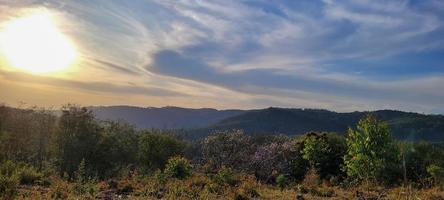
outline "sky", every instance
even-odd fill
[[[133,0],[129,1],[111,0],[60,0],[56,1],[0,0],[0,32],[6,22],[37,10],[51,13],[57,21],[57,28],[74,43],[79,56],[78,61],[68,69],[58,73],[38,74],[14,69],[0,56],[0,101],[8,105],[22,104],[44,106],[57,106],[68,103],[76,103],[82,105],[111,105],[209,107],[221,109],[236,108],[245,109],[271,107],[321,108],[342,112],[383,109],[393,109],[426,113],[444,114],[444,0],[223,0]]]

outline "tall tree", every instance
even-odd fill
[[[387,124],[380,121],[373,115],[368,115],[359,121],[356,130],[349,129],[346,141],[348,147],[348,151],[344,158],[346,172],[349,177],[358,182],[364,181],[368,184],[381,183],[386,183],[393,180],[391,176],[395,175],[401,171],[396,171],[397,166],[399,163],[399,154],[395,144],[390,134]]]
[[[70,179],[74,177],[74,173],[83,159],[85,160],[86,168],[94,162],[94,154],[100,138],[100,128],[93,115],[92,112],[85,108],[71,105],[63,106],[62,113],[60,118],[55,142],[56,144],[56,149],[57,161],[59,168],[61,174],[67,173]]]

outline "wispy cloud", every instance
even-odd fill
[[[392,1],[374,0],[303,0],[299,1],[235,0],[220,1],[184,0],[80,1],[0,1],[6,14],[1,14],[0,20],[4,19],[15,11],[25,7],[44,7],[58,13],[63,20],[62,29],[75,40],[81,52],[83,61],[79,74],[93,74],[98,80],[82,82],[106,82],[114,77],[114,84],[119,88],[106,91],[127,94],[126,90],[143,93],[146,88],[155,88],[189,95],[189,101],[219,107],[254,107],[280,105],[285,106],[318,107],[341,110],[384,108],[412,109],[416,111],[443,112],[444,93],[440,88],[444,79],[444,4],[438,0],[396,0]],[[70,87],[85,89],[89,87],[104,90],[106,86],[72,84]],[[217,101],[217,96],[239,99],[222,103]],[[129,81],[136,85],[128,88],[120,87]],[[226,95],[215,94],[214,89]],[[165,98],[170,98],[167,91]]]

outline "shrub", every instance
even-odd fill
[[[141,135],[139,143],[139,159],[143,165],[144,168],[153,171],[157,169],[165,167],[165,165],[170,157],[181,155],[183,155],[185,144],[181,141],[169,135],[153,133],[149,132],[146,132]]]
[[[287,162],[285,163],[284,167],[281,171],[282,174],[288,174],[289,181],[293,181],[298,182],[303,181],[309,169],[309,164],[307,160],[303,158],[303,145],[301,142],[293,141],[292,142],[288,142],[283,144],[284,153],[284,157]]]
[[[259,199],[257,198],[261,196],[260,195],[256,188],[259,188],[259,185],[256,180],[253,176],[246,176],[242,178],[242,182],[240,187],[239,188],[239,194],[241,194],[246,197],[248,197],[254,199]]]
[[[75,174],[75,178],[77,182],[82,183],[87,181],[88,179],[86,172],[86,164],[85,159],[82,159],[79,165],[77,170],[76,170],[74,174]]]
[[[166,174],[171,177],[180,179],[184,179],[190,176],[191,174],[191,168],[192,168],[188,160],[182,157],[173,157],[169,159],[166,165],[165,171],[165,175]]]
[[[15,163],[9,160],[0,165],[0,175],[7,176],[12,176],[18,172],[19,168],[19,166]]]
[[[231,168],[226,168],[224,167],[220,169],[214,178],[216,183],[220,184],[221,185],[228,185],[232,186],[236,185],[238,181],[235,179],[234,174]]]
[[[95,181],[91,180],[87,180],[89,181],[80,182],[76,182],[74,185],[74,192],[78,195],[84,196],[85,195],[88,197],[94,197],[97,191],[96,185]]]
[[[250,159],[254,149],[252,147],[251,136],[244,135],[242,131],[234,131],[232,132],[218,132],[205,138],[202,143],[202,147],[203,159],[205,163],[211,164],[211,167],[215,169],[221,169],[223,166],[238,170],[245,169],[245,166],[249,164]]]
[[[167,175],[165,173],[161,173],[163,172],[159,169],[157,170],[156,170],[153,176],[155,181],[156,181],[157,184],[164,185],[166,184],[168,176],[167,178]]]
[[[58,178],[54,178],[51,180],[51,184],[49,188],[48,194],[51,199],[67,199],[70,195],[70,191],[71,193],[72,189],[70,185],[67,181]]]
[[[276,181],[277,186],[282,190],[287,184],[287,180],[285,176],[281,174],[282,175],[277,176]]]
[[[431,176],[435,184],[439,184],[443,182],[444,180],[444,168],[441,167],[433,164],[427,167],[427,171]]]
[[[285,143],[272,142],[272,143],[259,146],[253,156],[251,160],[250,171],[254,172],[257,179],[265,182],[270,183],[274,181],[276,174],[283,173],[289,173],[289,161],[288,163],[290,153],[293,146],[291,145],[285,145]]]
[[[39,172],[34,168],[30,166],[24,166],[19,170],[18,175],[20,183],[20,184],[24,184],[28,185],[33,184],[40,182],[43,178],[43,174]]]
[[[17,193],[17,188],[19,184],[19,178],[15,175],[10,176],[4,175],[0,175],[0,197],[4,198],[5,199],[13,199],[14,197]]]
[[[310,133],[305,136],[303,148],[303,158],[307,160],[310,164],[312,168],[316,170],[316,172],[320,177],[322,179],[328,179],[333,176],[342,176],[341,169],[343,162],[343,158],[345,154],[346,150],[346,146],[344,138],[338,135],[334,134],[328,134],[324,133],[320,134],[314,133]]]

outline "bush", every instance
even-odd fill
[[[158,169],[159,170],[156,170],[153,176],[155,181],[156,181],[157,184],[164,185],[167,183],[167,178],[168,178],[166,174],[162,173],[162,171]]]
[[[19,184],[19,178],[15,175],[10,176],[4,175],[0,175],[0,197],[4,198],[5,199],[13,199],[13,198],[17,193],[17,188]]]
[[[74,184],[74,188],[73,189],[75,193],[75,194],[86,197],[94,197],[97,191],[96,184],[96,182],[92,180],[88,180],[90,181],[82,182],[78,182]]]
[[[59,178],[54,178],[51,180],[51,184],[49,188],[48,194],[51,199],[67,199],[70,195],[71,190],[72,192],[72,188],[68,182],[63,180]]]
[[[438,184],[443,183],[444,179],[444,168],[441,167],[433,164],[427,167],[427,171],[431,176],[435,184]]]
[[[167,162],[165,170],[165,174],[166,174],[171,177],[180,179],[184,179],[190,176],[191,174],[191,168],[192,168],[188,160],[182,157],[171,157]]]
[[[183,155],[184,150],[185,146],[185,143],[179,140],[174,137],[169,135],[153,133],[149,132],[145,132],[140,136],[139,147],[139,159],[145,169],[153,171],[160,168],[164,168],[166,163],[167,163],[169,158],[174,156]]]
[[[287,184],[287,180],[285,176],[281,174],[282,175],[279,175],[276,179],[276,183],[278,187],[282,190]]]
[[[29,185],[41,182],[41,181],[43,178],[43,174],[37,171],[34,167],[28,166],[24,166],[19,170],[18,175],[20,183],[21,184]]]
[[[346,150],[346,146],[345,139],[341,136],[334,134],[328,134],[324,133],[320,134],[314,133],[310,133],[305,136],[303,148],[303,158],[307,160],[312,168],[316,170],[316,172],[320,177],[322,179],[327,180],[333,176],[339,177],[343,175],[341,168],[343,164],[343,158],[345,154]]]
[[[250,164],[250,157],[254,152],[253,146],[251,141],[251,137],[246,135],[241,131],[235,131],[231,132],[218,132],[207,137],[203,140],[202,145],[202,150],[203,158],[204,162],[210,164],[212,168],[217,170],[222,168],[223,166],[232,168],[233,169],[241,170],[246,168],[246,166]]]
[[[258,189],[260,185],[258,184],[256,178],[255,180],[254,176],[243,176],[242,179],[241,184],[238,190],[238,193],[246,197],[254,199],[258,199],[260,197],[260,193],[257,191],[257,187]]]
[[[13,162],[9,160],[0,165],[0,175],[7,176],[12,176],[17,173],[19,169],[18,165]]]
[[[232,172],[231,168],[227,168],[223,167],[224,168],[220,169],[214,178],[216,183],[217,183],[220,185],[228,185],[232,186],[236,185],[238,181],[235,179],[233,171]]]

